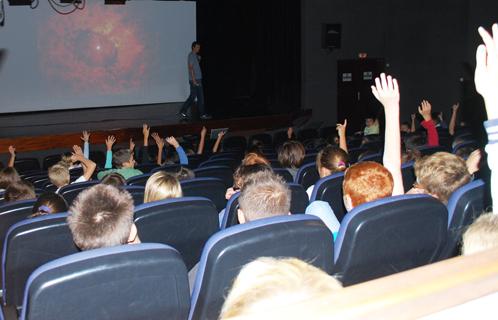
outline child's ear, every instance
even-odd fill
[[[246,223],[246,219],[244,215],[244,214],[241,209],[238,209],[237,212],[239,223],[239,224],[243,224]]]
[[[352,200],[348,193],[343,196],[343,201],[346,209],[348,212],[352,210],[353,208]]]

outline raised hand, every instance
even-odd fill
[[[206,136],[207,132],[207,129],[204,125],[201,130],[201,136]]]
[[[129,150],[132,151],[133,151],[135,147],[135,142],[134,144],[133,138],[130,138],[129,143]]]
[[[83,153],[83,152],[80,146],[76,145],[74,145],[73,148],[73,153],[80,156],[84,156]]]
[[[380,76],[375,79],[375,86],[371,86],[372,92],[376,99],[383,105],[385,109],[390,109],[396,106],[399,110],[399,103],[400,97],[398,84],[396,79],[392,78],[390,75],[386,76],[384,72]]]
[[[431,120],[432,118],[432,112],[431,114],[432,107],[430,103],[426,100],[423,100],[418,108],[418,112],[421,114],[425,121]]]
[[[287,133],[288,139],[292,139],[293,134],[294,130],[293,127],[289,127],[287,131]]]
[[[89,142],[90,136],[91,134],[87,131],[83,131],[82,133],[82,137],[81,135],[80,139],[85,142]]]
[[[456,113],[458,111],[459,107],[460,106],[458,102],[454,104],[453,104],[451,108],[453,113]]]
[[[151,137],[155,140],[156,144],[159,149],[163,149],[165,144],[163,139],[160,137],[158,133],[155,132],[151,134]]]
[[[112,147],[116,141],[116,140],[115,136],[111,135],[107,137],[105,141],[106,146],[108,151],[112,150]]]
[[[413,122],[416,118],[416,114],[414,113],[412,114],[411,115],[411,119]]]
[[[345,119],[343,124],[340,123],[336,124],[336,129],[338,133],[339,137],[345,136],[346,132],[347,124],[347,119]]]
[[[178,142],[175,138],[176,137],[171,136],[169,137],[167,137],[166,140],[170,145],[172,145],[175,149],[179,147],[179,143]]]
[[[16,148],[12,145],[11,144],[8,148],[8,151],[11,156],[15,156],[16,152]]]
[[[489,119],[493,119],[498,118],[498,94],[497,90],[498,86],[498,24],[494,24],[492,27],[492,35],[486,31],[483,27],[479,27],[478,31],[484,43],[477,48],[476,57],[475,83],[476,89],[484,98]]]
[[[219,138],[217,139],[222,139],[226,133],[225,131],[220,131],[217,136]]]
[[[143,127],[142,132],[144,137],[148,137],[150,132],[150,128],[147,124],[143,124]]]

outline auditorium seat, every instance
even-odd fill
[[[309,187],[314,184],[320,179],[315,162],[311,163],[309,163],[302,166],[301,166],[296,175],[296,178],[294,182],[297,183],[301,184],[305,189],[305,190]]]
[[[30,274],[37,268],[46,263],[58,258],[78,252],[79,250],[74,244],[71,233],[66,221],[67,213],[61,213],[42,216],[21,221],[13,225],[9,230],[5,239],[5,246],[3,252],[2,271],[4,272],[3,285],[3,294],[4,304],[18,308],[22,307],[24,288]]]
[[[185,198],[170,199],[143,204],[136,207],[134,220],[138,230],[139,237],[142,242],[150,242],[167,244],[179,251],[189,271],[198,262],[204,245],[211,235],[219,230],[218,212],[212,202],[206,198],[192,197],[183,197]]]
[[[335,244],[335,265],[333,274],[346,286],[362,282],[414,268],[438,261],[440,255],[445,243],[447,235],[448,214],[445,205],[433,197],[426,195],[402,195],[378,200],[363,204],[356,207],[344,217],[339,230]]]
[[[34,158],[24,158],[22,159],[16,159],[14,163],[14,166],[18,173],[21,174],[35,171],[39,171],[41,168],[38,159]]]
[[[225,166],[231,168],[232,172],[240,163],[240,160],[237,160],[233,158],[228,158],[224,157],[226,158],[218,158],[214,160],[211,160],[205,161],[199,164],[198,168],[200,169],[210,167],[221,166]]]
[[[357,162],[358,161],[358,157],[363,153],[368,151],[368,148],[358,147],[356,148],[350,148],[348,151],[348,155],[350,163],[353,164]]]
[[[383,154],[381,153],[373,152],[375,153],[365,154],[367,155],[362,155],[358,158],[358,162],[373,161],[382,164],[383,162]]]
[[[344,205],[343,200],[342,186],[344,177],[344,172],[339,172],[323,178],[317,181],[313,189],[312,194],[310,198],[310,202],[317,200],[327,201],[332,208],[337,219],[341,222],[346,212]]]
[[[155,320],[160,319],[186,319],[189,308],[189,292],[187,271],[179,253],[171,247],[160,244],[133,244],[97,249],[78,253],[55,260],[44,265],[33,272],[29,278],[26,286],[21,319],[39,320],[44,319],[58,320],[114,319],[126,320],[137,319]]]
[[[252,135],[249,139],[249,146],[253,145],[254,141],[258,141],[262,143],[263,145],[267,147],[271,147],[272,145],[272,137],[270,134],[266,133],[260,133],[262,134],[258,134]]]
[[[157,168],[159,167],[157,164],[153,163],[147,163],[145,164],[139,164],[135,165],[135,169],[139,170],[145,174],[150,173],[151,173],[152,170]]]
[[[240,161],[243,157],[243,152],[220,152],[211,155],[208,160],[211,161],[217,160],[220,159],[232,159],[236,161]]]
[[[218,232],[209,239],[203,250],[192,294],[192,303],[189,319],[217,319],[219,315],[223,302],[234,279],[245,264],[259,257],[295,257],[306,261],[327,272],[331,272],[333,265],[333,241],[332,234],[322,221],[312,215],[289,215],[258,220],[240,225]]]
[[[223,139],[222,144],[222,150],[226,152],[230,151],[243,152],[247,147],[247,141],[245,137],[243,136],[228,136]]]
[[[131,177],[126,180],[127,185],[141,186],[145,187],[146,184],[151,175],[151,173],[147,173],[149,174],[144,174]]]
[[[153,168],[150,172],[151,175],[157,172],[162,171],[163,171],[174,174],[175,173],[179,171],[181,167],[179,164],[170,164],[162,166],[157,166]]]
[[[409,191],[413,186],[414,182],[415,183],[416,179],[414,171],[414,161],[408,161],[410,162],[403,163],[401,167],[404,189],[405,193]]]
[[[420,152],[422,156],[426,156],[431,155],[438,152],[448,152],[450,151],[447,147],[443,146],[431,146],[423,145],[425,146],[418,147],[418,149]]]
[[[94,161],[97,165],[98,168],[104,168],[106,160],[106,155],[104,152],[100,151],[90,151],[89,156],[90,160]]]
[[[479,148],[479,144],[474,140],[470,140],[459,143],[452,148],[452,153],[455,154],[461,149],[464,148],[468,148],[477,149]]]
[[[139,186],[131,186],[125,185],[127,186],[123,186],[122,189],[128,191],[131,195],[133,199],[134,203],[135,206],[140,205],[144,203],[144,199],[145,187]]]
[[[223,229],[239,224],[238,217],[238,210],[239,206],[238,199],[240,195],[240,192],[236,192],[238,193],[233,194],[228,201],[224,211],[222,219],[220,228]]]
[[[226,189],[233,186],[233,171],[230,167],[226,166],[212,166],[210,167],[204,167],[194,170],[195,176],[197,178],[203,178],[208,177],[221,179],[225,185]]]
[[[273,168],[273,172],[282,178],[285,182],[289,183],[293,183],[294,181],[294,179],[291,174],[287,169],[281,168]]]
[[[99,184],[99,180],[92,180],[84,182],[70,184],[65,186],[60,189],[59,194],[64,197],[64,198],[69,206],[71,205],[74,200],[78,196],[80,192],[95,185]]]
[[[304,214],[307,206],[308,206],[309,202],[309,198],[307,193],[303,186],[299,184],[293,183],[289,183],[286,185],[290,188],[291,192],[291,205],[290,212],[293,214]]]
[[[52,166],[56,164],[60,161],[61,161],[61,154],[55,154],[51,155],[45,156],[42,162],[43,165],[42,166],[43,170],[47,170]]]
[[[311,154],[306,154],[303,161],[302,165],[305,165],[310,163],[314,163],[316,161],[317,153],[309,153]]]
[[[462,236],[466,229],[471,224],[480,216],[484,209],[484,203],[485,185],[482,180],[475,180],[461,187],[452,193],[449,199],[447,207],[448,209],[448,236],[445,248],[441,255],[442,260],[443,259],[454,257],[460,253],[460,245],[462,240]]]
[[[225,183],[221,179],[215,178],[195,178],[195,179],[180,181],[184,197],[204,197],[212,201],[216,208],[218,212],[225,208],[226,202],[225,196],[226,188]]]

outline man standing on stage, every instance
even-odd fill
[[[196,40],[192,44],[192,50],[188,56],[188,69],[190,89],[190,94],[188,98],[184,103],[179,112],[179,115],[184,119],[188,118],[187,113],[189,108],[192,106],[194,99],[197,99],[197,104],[201,119],[209,119],[212,117],[205,113],[204,106],[204,98],[202,82],[202,73],[199,62],[201,58],[198,54],[200,50],[200,45]]]

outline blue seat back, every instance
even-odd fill
[[[64,198],[69,206],[70,206],[79,194],[81,192],[84,190],[100,183],[100,181],[96,180],[92,180],[84,182],[70,184],[65,186],[60,189],[59,194],[64,197]]]
[[[408,161],[410,162],[403,163],[401,167],[403,181],[404,191],[407,192],[412,188],[414,183],[415,183],[416,179],[414,171],[414,161]]]
[[[290,172],[287,169],[283,168],[273,168],[273,172],[283,178],[286,183],[293,183],[294,181],[294,179]]]
[[[319,174],[316,167],[316,162],[312,162],[301,166],[296,175],[296,180],[293,182],[300,184],[304,187],[305,190],[309,187],[317,182],[320,178]]]
[[[447,147],[443,146],[429,146],[425,145],[418,148],[422,156],[426,156],[431,155],[438,152],[449,152],[449,150]]]
[[[334,274],[346,286],[407,270],[437,261],[446,241],[448,216],[446,206],[436,199],[427,195],[402,195],[369,202],[356,207],[345,216],[341,224],[335,244],[335,265]]]
[[[219,230],[218,212],[212,202],[206,198],[186,197],[185,198],[171,199],[143,204],[135,207],[135,221],[141,241],[167,244],[173,247],[180,252],[189,271],[199,261],[202,249],[209,237]]]
[[[358,159],[358,162],[371,161],[373,161],[382,164],[383,160],[383,154],[379,152],[375,152],[377,153],[368,154],[363,156]]]
[[[257,220],[220,231],[209,239],[202,254],[192,295],[192,303],[189,319],[217,319],[225,298],[232,283],[242,266],[259,257],[295,257],[306,261],[327,272],[332,271],[333,261],[333,241],[332,234],[319,218],[308,215],[289,215]]]
[[[474,222],[482,213],[484,209],[485,183],[481,180],[475,180],[459,188],[450,196],[447,207],[449,215],[448,224],[448,237],[445,248],[441,255],[441,258],[449,258],[458,255],[460,251],[460,245],[462,240],[462,236],[468,226]]]
[[[346,210],[344,206],[343,200],[342,185],[344,177],[344,172],[339,172],[323,178],[316,182],[310,199],[310,202],[317,200],[325,201],[328,202],[338,220],[341,221],[346,213]]]
[[[174,164],[168,164],[170,165],[166,165],[158,167],[157,166],[152,169],[151,169],[150,173],[151,175],[155,173],[160,171],[164,171],[170,173],[175,173],[179,171],[181,167],[180,165]],[[189,162],[190,164],[190,161]]]
[[[188,315],[189,295],[187,271],[178,252],[169,246],[158,244],[135,244],[85,251],[52,261],[35,270],[28,280],[25,291],[21,319],[50,319],[54,320],[112,319],[185,319]]]
[[[34,158],[25,158],[23,159],[16,159],[14,163],[15,168],[20,174],[25,173],[32,171],[39,171],[41,168],[38,159]]]
[[[221,179],[227,189],[233,185],[233,169],[228,166],[211,166],[209,167],[204,167],[194,170],[195,176],[197,178],[204,178],[208,177]]]
[[[3,295],[5,304],[20,308],[22,305],[24,288],[29,276],[35,269],[48,262],[61,257],[75,253],[79,251],[73,242],[72,235],[66,221],[67,213],[60,213],[33,218],[24,220],[13,225],[9,230],[5,239],[5,245],[3,251],[2,261],[3,279]]]
[[[226,187],[225,183],[221,179],[215,178],[196,178],[194,179],[181,181],[181,185],[184,197],[203,197],[211,200],[219,212],[226,206],[226,198],[225,200]]]
[[[135,207],[144,203],[144,199],[145,187],[139,186],[131,186],[125,185],[127,186],[123,186],[122,189],[128,191],[131,195],[133,199],[134,203]]]
[[[309,199],[308,195],[302,185],[294,183],[289,183],[286,185],[290,188],[291,192],[291,205],[290,212],[293,214],[303,214],[305,211],[309,203]]]
[[[220,228],[223,229],[239,224],[238,216],[238,212],[239,206],[238,199],[240,195],[240,192],[236,192],[238,193],[233,194],[229,200],[228,201],[224,212]]]
[[[127,185],[130,185],[141,186],[145,187],[147,181],[151,175],[151,173],[147,173],[149,174],[144,174],[131,177],[126,180]]]

